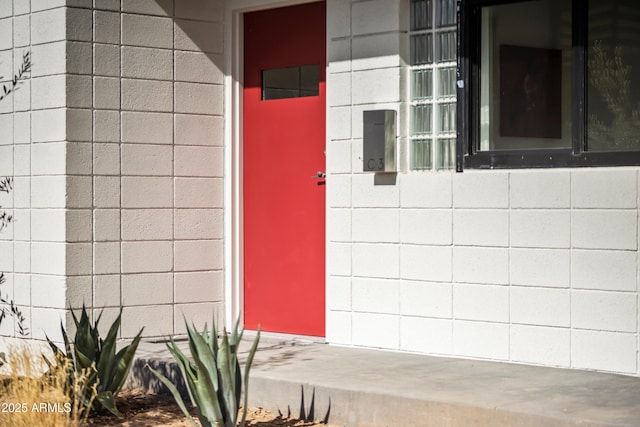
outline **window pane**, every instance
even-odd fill
[[[432,8],[431,5],[431,0],[411,0],[411,30],[417,30],[431,28],[431,20],[432,22],[431,13]]]
[[[427,69],[425,70],[416,70],[412,71],[412,91],[411,98],[414,100],[428,99],[432,97],[432,70]]]
[[[589,0],[588,48],[587,141],[587,150],[592,151],[640,150],[640,2],[629,0]]]
[[[538,149],[571,148],[571,88],[572,84],[571,25],[571,0],[536,0],[482,8],[480,39],[480,129],[481,137],[479,150]]]
[[[308,65],[265,70],[262,73],[262,100],[268,100],[312,96],[317,96],[319,93],[319,69],[318,65]]]
[[[444,133],[455,132],[456,128],[456,103],[447,103],[438,105],[439,127],[439,132]]]
[[[313,65],[309,66],[304,66],[300,67],[300,96],[317,96],[319,93],[319,69],[317,65]]]
[[[443,68],[439,70],[438,92],[438,96],[443,97],[450,97],[456,95],[456,68]]]
[[[451,26],[456,24],[456,4],[455,0],[437,0],[437,22],[436,24],[438,27]]]
[[[411,107],[412,134],[416,135],[429,134],[431,133],[432,111],[432,106],[429,104],[425,105],[416,105]]]
[[[456,60],[456,31],[446,31],[448,32],[437,33],[437,53],[438,62],[448,62]]]
[[[456,138],[443,138],[437,140],[437,148],[438,154],[437,169],[453,169],[455,165],[455,152]]]
[[[418,65],[431,63],[433,60],[433,49],[432,34],[420,34],[416,35],[411,35],[411,65]]]
[[[432,157],[431,140],[427,139],[423,139],[419,140],[413,140],[411,146],[411,170],[427,170],[431,169],[432,165]]]

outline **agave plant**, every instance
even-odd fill
[[[121,389],[133,364],[133,358],[141,337],[143,327],[130,344],[122,348],[116,354],[116,341],[121,322],[122,308],[116,319],[111,326],[105,339],[101,339],[98,327],[102,312],[98,316],[93,326],[90,321],[84,304],[79,321],[73,311],[72,314],[76,329],[73,346],[61,322],[61,327],[65,350],[64,352],[47,337],[48,342],[54,353],[57,362],[67,360],[69,368],[69,374],[73,379],[74,373],[93,370],[88,380],[87,393],[94,387],[97,393],[94,400],[87,395],[83,397],[83,405],[93,410],[106,409],[118,417],[122,417],[115,404],[115,398]],[[52,363],[45,358],[46,363],[51,367]]]
[[[239,331],[239,320],[236,324],[230,338],[224,329],[220,339],[213,321],[211,334],[205,325],[202,332],[198,332],[194,325],[190,326],[185,319],[192,362],[178,347],[173,339],[166,345],[175,359],[185,382],[192,405],[196,407],[198,419],[203,427],[235,427],[238,419],[242,390],[244,386],[244,401],[240,426],[245,426],[247,407],[247,394],[249,373],[260,336],[259,328],[245,364],[243,378],[238,359],[238,349],[244,330]],[[150,370],[172,393],[178,405],[194,427],[198,427],[195,420],[189,413],[179,392],[173,383],[159,372],[147,366]]]

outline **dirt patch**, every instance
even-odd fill
[[[124,390],[118,395],[117,402],[118,408],[125,416],[122,420],[110,415],[103,415],[90,419],[88,425],[93,426],[168,427],[192,427],[171,396],[158,394],[148,394],[135,390]],[[332,427],[320,423],[308,422],[273,414],[261,408],[252,408],[248,411],[247,420],[247,425],[253,427],[300,427],[322,425]],[[191,414],[195,416],[195,412]]]

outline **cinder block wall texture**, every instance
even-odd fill
[[[57,338],[61,317],[70,326],[68,307],[106,308],[102,323],[106,326],[124,306],[122,338],[132,337],[144,325],[146,337],[184,333],[183,314],[198,323],[210,320],[214,312],[222,316],[223,151],[222,144],[223,75],[222,0],[0,0],[0,76],[9,81],[24,52],[31,51],[33,65],[30,79],[22,83],[18,91],[0,103],[0,176],[15,176],[14,192],[0,200],[15,215],[15,223],[0,236],[0,270],[8,273],[5,287],[25,313],[33,339],[43,339],[44,333]],[[6,335],[13,335],[13,325],[5,320],[1,331]]]
[[[328,213],[327,338],[329,342],[433,354],[617,372],[638,375],[638,258],[639,168],[610,168],[447,172],[409,172],[405,166],[393,185],[362,171],[362,110],[392,108],[399,112],[400,157],[405,159],[407,116],[406,111],[407,15],[410,3],[405,0],[328,0],[328,112],[327,189]]]

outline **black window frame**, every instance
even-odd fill
[[[480,39],[480,10],[485,7],[506,4],[523,3],[534,0],[457,0],[458,21],[457,34],[458,51],[457,72],[457,125],[456,170],[461,173],[464,168],[475,169],[506,169],[529,168],[617,166],[640,166],[640,151],[587,151],[586,133],[587,113],[585,108],[587,96],[587,57],[586,50],[588,46],[588,1],[580,0],[572,0],[572,99],[571,108],[572,114],[571,149],[559,149],[495,150],[479,151],[479,127]]]

